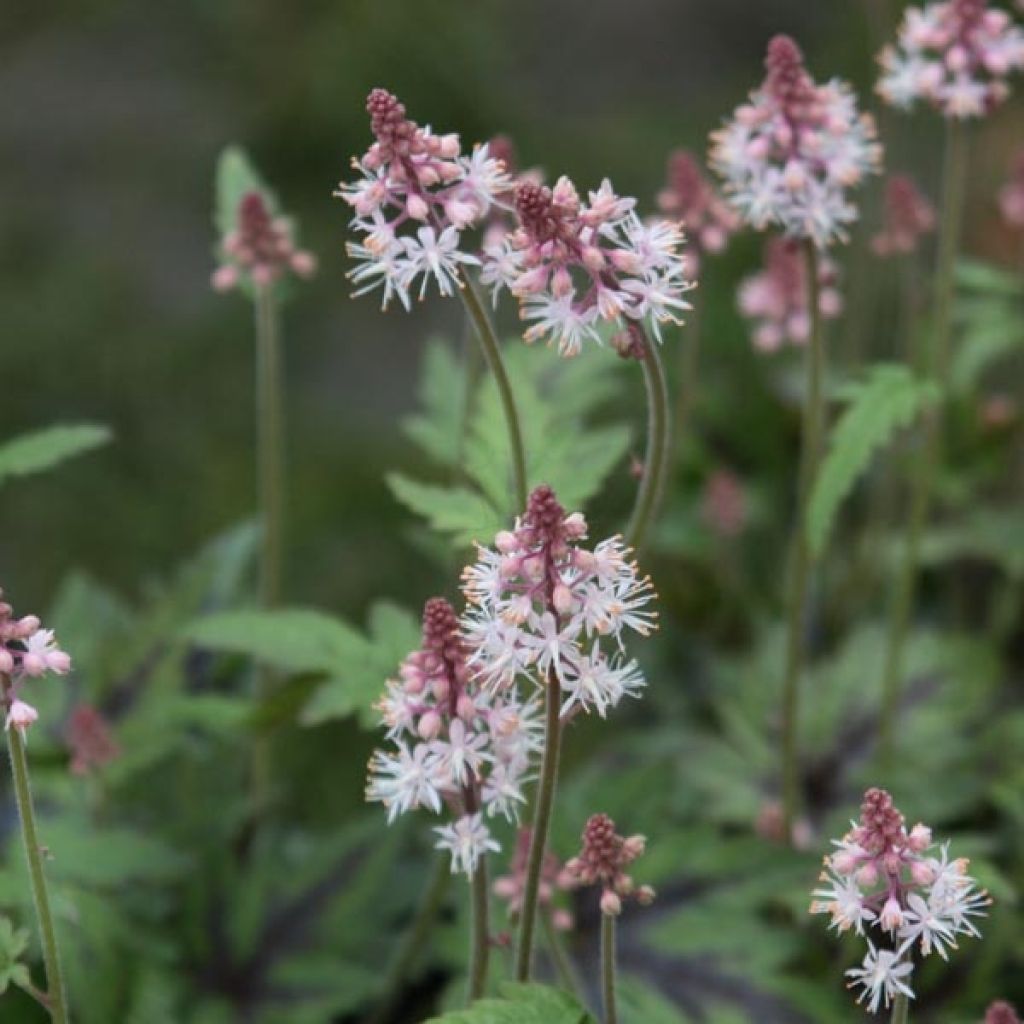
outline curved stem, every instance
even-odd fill
[[[617,1024],[616,989],[616,964],[615,935],[616,919],[614,915],[602,914],[601,935],[602,991],[604,1015],[604,1024]]]
[[[545,728],[544,747],[529,851],[517,950],[515,971],[516,981],[529,981],[532,965],[532,955],[541,871],[550,825],[560,757],[561,725],[559,717],[560,703],[560,684],[553,666],[549,673],[546,685]]]
[[[384,998],[377,1008],[366,1020],[365,1024],[381,1024],[388,1019],[402,985],[422,951],[427,937],[435,923],[450,882],[449,858],[445,854],[436,858],[422,895],[415,917],[405,934],[389,967],[383,987]]]
[[[23,736],[16,727],[8,731],[9,750],[24,848],[28,865],[31,885],[41,937],[47,983],[46,1006],[53,1024],[66,1024],[68,1017],[66,990],[61,968],[56,932],[43,866],[43,853],[38,837]]]
[[[671,421],[667,381],[659,347],[645,336],[642,365],[648,410],[647,446],[643,474],[625,537],[626,545],[638,551],[643,543],[648,529],[655,518],[668,475]]]
[[[913,479],[903,556],[890,608],[879,729],[879,762],[884,772],[890,768],[894,754],[894,731],[901,697],[903,653],[916,595],[917,573],[922,536],[928,521],[935,480],[943,459],[943,406],[948,395],[955,272],[963,208],[967,158],[966,127],[951,119],[948,123],[942,218],[942,228],[935,279],[935,318],[932,334],[934,341],[930,355],[912,352],[912,366],[929,369],[940,385],[940,404],[926,414],[923,433],[923,454]]]
[[[789,580],[786,664],[782,703],[782,771],[784,826],[786,837],[791,837],[793,824],[799,808],[799,765],[797,743],[799,712],[799,686],[804,657],[804,632],[812,559],[806,528],[807,512],[820,461],[824,418],[823,385],[825,355],[822,322],[819,309],[818,256],[813,243],[808,240],[805,244],[805,271],[811,328],[806,358],[807,372],[807,393],[804,401],[801,455],[798,484],[798,514],[789,557]]]
[[[487,976],[490,946],[487,868],[486,856],[481,856],[476,869],[470,881],[472,896],[471,906],[472,910],[471,942],[466,1004],[470,1004],[483,995]]]
[[[467,312],[472,320],[486,362],[498,389],[508,432],[513,475],[513,483],[517,513],[525,509],[527,498],[527,484],[526,457],[521,425],[511,385],[502,358],[500,344],[493,325],[473,284],[466,274],[464,284],[459,293]]]

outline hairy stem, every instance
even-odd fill
[[[943,458],[943,407],[948,396],[955,273],[963,209],[967,159],[967,139],[965,126],[952,119],[947,123],[947,139],[940,240],[935,278],[933,346],[929,354],[911,353],[914,367],[928,369],[940,385],[940,404],[926,413],[922,440],[923,452],[913,479],[903,556],[890,608],[879,729],[879,761],[883,772],[890,767],[894,756],[894,732],[901,697],[904,648],[916,597],[917,574],[922,537],[928,520],[935,480]]]
[[[602,991],[604,1018],[604,1024],[617,1024],[616,991],[616,956],[615,943],[616,916],[602,913],[601,936]]]
[[[517,981],[528,981],[531,973],[534,936],[541,872],[550,825],[559,764],[561,739],[560,706],[560,684],[553,666],[548,675],[545,698],[545,730],[544,745],[528,859],[516,958],[515,975]]]
[[[427,937],[435,924],[449,886],[451,877],[447,855],[438,855],[435,860],[421,897],[415,916],[404,936],[388,969],[383,988],[384,998],[377,1008],[366,1020],[365,1024],[381,1024],[388,1019],[402,986],[423,950]]]
[[[642,365],[648,410],[647,446],[642,477],[629,523],[625,533],[625,543],[637,551],[642,545],[649,527],[655,519],[670,467],[669,460],[671,421],[667,380],[659,347],[645,336]]]
[[[459,291],[466,310],[472,321],[486,362],[497,387],[506,422],[512,463],[514,493],[517,511],[525,510],[527,498],[527,481],[525,449],[520,421],[513,392],[502,357],[500,344],[492,322],[472,282],[466,275],[463,287]]]
[[[804,658],[804,635],[812,561],[807,535],[807,513],[820,462],[824,419],[823,382],[825,357],[822,324],[819,307],[818,256],[813,243],[808,240],[805,244],[805,268],[811,328],[806,358],[807,386],[803,412],[802,440],[798,487],[798,514],[789,557],[789,580],[786,663],[782,704],[782,771],[784,827],[787,838],[791,837],[793,824],[799,808],[799,761],[798,754],[799,690]]]
[[[30,785],[24,739],[20,731],[13,727],[8,730],[8,743],[24,848],[29,870],[31,887],[41,936],[47,987],[45,1004],[53,1024],[66,1024],[68,1017],[66,989],[62,973],[55,927],[43,865],[43,851],[39,841]],[[4,690],[9,690],[9,681],[4,679]]]
[[[472,897],[471,902],[471,942],[466,1004],[470,1004],[483,995],[486,984],[490,947],[487,858],[482,855],[470,881]]]

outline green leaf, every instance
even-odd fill
[[[552,987],[536,984],[514,984],[508,983],[501,986],[502,999],[481,999],[468,1009],[448,1014],[429,1020],[425,1024],[507,1024],[593,1024],[593,1018],[571,995]]]
[[[828,452],[822,465],[810,501],[807,526],[809,543],[814,554],[819,556],[824,548],[841,504],[852,490],[858,478],[864,473],[877,451],[889,443],[897,430],[910,424],[925,407],[939,399],[935,383],[915,377],[910,370],[902,365],[881,364],[872,367],[866,381],[846,390],[851,401],[833,431]]]
[[[272,212],[277,210],[277,199],[256,170],[245,151],[239,146],[232,145],[225,148],[219,156],[216,168],[215,193],[215,225],[221,239],[235,228],[239,203],[245,194],[252,191],[257,191],[263,194]]]
[[[446,487],[420,483],[397,472],[386,475],[387,483],[395,497],[408,508],[427,519],[434,529],[450,536],[458,546],[467,546],[476,541],[487,543],[504,524],[503,518],[485,498],[470,489],[462,487]]]
[[[92,450],[110,441],[112,433],[107,427],[94,424],[79,424],[75,425],[56,425],[20,436],[0,447],[0,484],[9,476],[21,476],[46,470],[72,457]]]
[[[284,671],[333,673],[339,671],[363,642],[358,632],[341,621],[319,611],[303,609],[275,609],[222,612],[199,619],[188,625],[183,632],[183,637],[204,648],[246,655]]]
[[[421,379],[418,393],[423,412],[404,419],[403,428],[408,436],[441,465],[453,467],[457,465],[460,457],[466,416],[466,390],[465,371],[450,346],[434,338],[426,346]]]
[[[29,935],[26,929],[15,929],[9,918],[0,915],[0,994],[6,992],[10,985],[27,985],[30,979],[27,967],[20,961],[28,945]]]
[[[956,282],[958,287],[966,290],[998,295],[1020,296],[1024,295],[1024,286],[1018,276],[1003,269],[978,261],[965,259],[958,262],[956,269]]]

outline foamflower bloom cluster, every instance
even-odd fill
[[[980,936],[972,919],[982,914],[991,900],[968,873],[966,859],[950,860],[948,844],[935,845],[930,828],[918,823],[908,831],[888,792],[875,788],[865,792],[860,819],[842,839],[832,843],[838,849],[825,858],[825,866],[810,909],[812,913],[828,913],[837,932],[852,931],[865,939],[868,947],[861,966],[847,971],[850,988],[859,988],[858,1003],[865,1002],[870,1013],[889,1006],[898,993],[913,998],[910,984],[916,952],[925,958],[935,952],[945,961],[960,935]],[[876,946],[870,934],[874,933],[884,945]]]
[[[752,342],[759,351],[768,353],[777,351],[785,345],[803,345],[808,341],[811,328],[806,260],[798,242],[774,236],[765,245],[763,268],[740,282],[737,299],[739,311],[752,324]],[[842,297],[837,287],[839,271],[831,260],[823,256],[817,262],[819,314],[825,319],[837,318],[843,309]]]
[[[724,178],[726,195],[748,224],[760,231],[774,225],[795,238],[810,239],[822,249],[836,239],[846,240],[846,227],[856,219],[858,212],[847,196],[850,188],[859,184],[866,174],[877,172],[882,154],[872,117],[858,112],[856,99],[848,85],[836,79],[818,86],[805,69],[802,52],[791,38],[781,35],[772,39],[768,46],[765,81],[723,127],[711,135],[710,165]]]
[[[222,263],[214,273],[211,282],[214,289],[222,292],[231,290],[244,281],[261,288],[268,287],[291,273],[306,279],[315,272],[317,264],[313,254],[296,246],[292,222],[287,218],[273,216],[265,196],[255,189],[244,194],[238,204],[235,227],[221,242]]]
[[[25,681],[52,674],[65,675],[71,670],[71,657],[58,646],[52,630],[42,628],[39,618],[33,615],[15,618],[10,604],[2,600],[4,592],[0,591],[0,692],[0,698],[6,711],[5,729],[16,728],[24,736],[27,730],[38,718],[38,710],[21,698]]]
[[[934,209],[909,175],[896,174],[886,180],[884,203],[884,223],[881,231],[874,236],[871,243],[873,251],[879,256],[908,255],[916,250],[922,238],[935,230],[936,218]]]
[[[696,156],[683,148],[670,153],[667,163],[665,187],[657,194],[657,204],[660,212],[683,224],[687,234],[689,266],[692,274],[699,270],[698,260],[703,253],[720,253],[741,224],[739,214],[727,203],[704,173]]]
[[[435,829],[438,836],[437,848],[450,851],[452,870],[472,875],[485,852],[499,849],[484,820],[499,814],[513,821],[524,798],[522,788],[541,740],[536,704],[519,702],[514,688],[496,694],[483,691],[475,681],[455,611],[443,597],[428,600],[423,611],[422,647],[404,659],[397,679],[387,683],[386,692],[377,704],[391,746],[371,755],[366,799],[384,804],[390,824],[399,815],[422,807],[439,814],[447,808],[454,820]]]
[[[582,202],[574,184],[564,175],[551,188],[531,181],[519,182],[513,196],[519,226],[502,240],[486,247],[481,282],[491,287],[495,304],[503,288],[519,299],[521,319],[532,322],[523,337],[529,343],[541,340],[556,345],[561,356],[577,355],[586,341],[602,342],[602,328],[620,332],[617,349],[639,355],[645,349],[641,330],[645,325],[660,342],[662,324],[682,324],[681,314],[692,307],[683,297],[694,285],[685,279],[681,226],[668,220],[642,221],[635,211],[636,199],[618,196],[607,179]]]
[[[575,883],[553,852],[547,848],[542,859],[537,899],[538,906],[542,912],[548,914],[552,926],[559,931],[569,931],[573,925],[573,916],[568,910],[555,904],[557,892],[572,889]],[[510,919],[517,919],[521,913],[525,894],[532,829],[527,826],[519,829],[508,875],[497,876],[492,887],[493,893],[506,904]]]
[[[357,264],[349,274],[358,295],[382,288],[382,309],[396,297],[406,309],[410,309],[410,293],[418,280],[421,299],[432,281],[442,296],[452,296],[461,285],[461,267],[479,262],[463,241],[463,233],[481,222],[510,185],[503,163],[491,156],[487,145],[475,147],[469,156],[463,154],[458,134],[437,135],[408,118],[405,106],[392,94],[378,87],[369,93],[367,107],[375,140],[361,158],[352,161],[359,178],[340,185],[334,194],[350,205],[355,213],[350,226],[363,240],[347,244],[347,251]]]
[[[896,45],[886,47],[879,56],[882,72],[876,89],[886,102],[900,109],[911,109],[918,101],[930,104],[947,117],[961,119],[982,118],[1009,96],[1008,73],[1024,68],[1024,33],[1007,12],[989,6],[987,0],[944,0],[921,7],[908,7],[899,29]]]
[[[588,820],[582,834],[582,847],[579,854],[566,863],[565,872],[576,886],[600,886],[600,910],[604,915],[617,916],[622,912],[623,899],[632,898],[642,905],[649,905],[655,899],[655,892],[649,885],[637,886],[625,869],[644,853],[646,845],[645,837],[638,835],[625,838],[616,833],[614,821],[607,814],[594,814]]]
[[[580,512],[568,516],[549,487],[541,485],[531,493],[525,514],[512,530],[497,534],[494,548],[478,547],[478,561],[464,571],[463,580],[468,607],[462,621],[474,677],[487,693],[507,693],[521,679],[540,688],[556,680],[564,699],[559,713],[565,720],[580,712],[595,712],[603,717],[626,696],[638,696],[646,682],[636,662],[625,658],[623,636],[628,629],[647,636],[656,626],[656,614],[649,607],[654,597],[649,580],[638,575],[638,568],[617,536],[601,542],[592,550],[581,546],[588,527]]]
[[[1024,147],[1016,153],[1013,161],[1009,178],[999,192],[999,206],[1005,224],[1013,230],[1024,230]]]

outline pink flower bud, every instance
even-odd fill
[[[42,657],[35,654],[28,653],[23,656],[21,663],[22,671],[27,675],[31,677],[37,677],[46,673],[46,664]]]
[[[917,823],[911,830],[908,836],[908,846],[914,851],[920,853],[927,849],[932,843],[932,833],[931,829],[923,824]]]
[[[519,543],[514,533],[507,531],[500,531],[495,537],[495,546],[497,550],[503,554],[510,554],[518,549]]]
[[[58,650],[48,654],[46,660],[47,667],[53,672],[62,675],[70,671],[71,667],[71,658],[66,652]]]
[[[579,539],[585,537],[587,532],[587,524],[585,518],[582,513],[577,512],[571,514],[565,518],[563,525],[567,535],[573,539]]]
[[[930,885],[935,879],[935,872],[931,865],[926,861],[920,860],[914,860],[910,866],[910,872],[914,882],[918,885],[923,886]]]
[[[38,713],[35,708],[23,701],[15,699],[11,705],[6,718],[5,729],[9,730],[12,726],[20,731],[24,736],[25,730],[38,719]]]
[[[563,616],[571,611],[573,603],[573,595],[569,588],[564,584],[558,584],[554,589],[552,596],[552,601],[556,611]]]
[[[215,291],[223,293],[231,290],[238,284],[238,273],[236,268],[230,264],[226,264],[217,268],[211,276],[211,286]]]
[[[448,160],[452,160],[459,156],[461,149],[459,135],[456,133],[450,133],[440,137],[439,155]]]
[[[0,673],[7,674],[13,673],[14,665],[14,659],[10,652],[4,647],[0,647]]]
[[[468,695],[464,693],[458,699],[456,708],[458,717],[469,723],[475,717],[477,709],[474,700]]]
[[[836,873],[842,875],[849,875],[855,871],[859,862],[857,856],[846,850],[842,850],[831,857],[831,866]]]
[[[622,848],[623,854],[630,860],[634,860],[644,853],[646,846],[646,838],[642,835],[635,835],[624,839]]]
[[[880,925],[884,930],[893,931],[900,927],[903,921],[903,914],[902,909],[899,903],[895,898],[890,896],[886,901],[883,907],[879,920]]]
[[[877,885],[879,878],[879,873],[875,863],[872,861],[863,865],[856,873],[856,879],[859,884],[867,888]]]
[[[621,912],[622,907],[620,898],[613,890],[603,890],[600,902],[600,909],[602,913],[608,916],[618,916]]]
[[[638,903],[643,906],[647,906],[654,902],[656,894],[654,889],[648,885],[644,885],[639,887],[636,891],[635,897]]]
[[[421,738],[428,741],[436,738],[440,732],[442,724],[440,715],[433,709],[424,713],[421,717],[417,727],[417,731]]]

